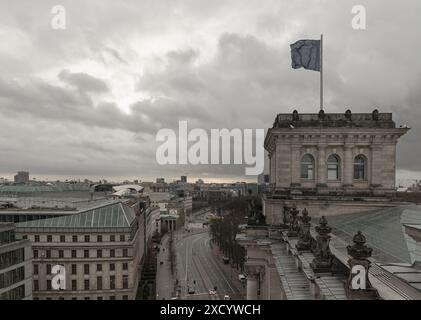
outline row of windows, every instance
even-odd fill
[[[49,250],[45,250],[45,256],[42,256],[42,258],[61,258],[59,259],[66,258],[94,258],[90,253],[91,251],[87,249],[83,251],[83,257],[81,254],[77,254],[83,250]],[[109,251],[109,258],[116,258],[116,249],[104,250],[100,249],[96,250],[96,251],[96,258],[104,258],[103,251]],[[129,256],[127,247],[121,250],[121,257],[127,257]],[[40,258],[40,252],[37,250],[33,250],[34,259]],[[54,252],[54,256],[52,256],[52,251]]]
[[[1,294],[0,295],[0,300],[20,300],[24,298],[25,296],[25,288],[24,284],[13,289],[8,291]]]
[[[15,241],[15,231],[13,230],[8,230],[6,231],[0,232],[0,245],[3,244],[7,243],[11,243]]]
[[[99,275],[96,279],[96,286],[91,286],[91,283],[89,279],[83,279],[83,285],[82,289],[78,289],[78,282],[75,278],[71,280],[71,291],[83,290],[87,291],[88,290],[102,290],[106,289],[115,290],[116,288],[116,278],[113,274],[109,278],[109,288],[104,288],[103,283],[104,285],[103,277]],[[122,275],[122,289],[128,289],[128,275]],[[33,280],[33,291],[35,292],[40,291],[39,280]],[[52,285],[51,280],[46,280],[46,290],[52,290]]]
[[[90,264],[84,264],[83,266],[83,270],[85,275],[89,275],[90,273]],[[33,267],[33,274],[38,276],[39,272],[39,264],[34,264]],[[71,272],[72,276],[77,274],[77,265],[72,263],[71,268]],[[46,268],[46,273],[51,276],[52,265],[47,263]],[[103,264],[96,264],[96,271],[99,272],[103,271]],[[115,263],[110,263],[109,266],[109,270],[114,272],[116,267]],[[128,263],[122,263],[122,270],[128,270]]]
[[[327,176],[328,180],[336,181],[341,179],[341,160],[339,156],[335,154],[333,154],[328,157],[327,162]],[[309,154],[305,154],[301,161],[301,179],[314,180],[315,176],[315,161],[313,156]],[[367,158],[363,155],[359,155],[354,158],[354,162],[353,164],[354,168],[353,173],[354,180],[367,180]]]
[[[128,300],[128,295],[123,295],[122,298],[122,300]],[[116,300],[116,296],[109,296],[109,300]],[[98,300],[104,300],[102,296],[99,296],[95,299]],[[89,300],[92,298],[90,297],[84,297],[83,300]],[[58,300],[65,300],[65,298],[63,297],[58,297]],[[34,297],[33,300],[40,300],[39,297]],[[71,300],[78,300],[77,297],[72,297]],[[52,298],[51,297],[47,297],[46,300],[52,300]]]
[[[0,289],[11,286],[12,285],[25,279],[25,272],[24,267],[19,267],[21,268],[14,269],[4,273],[0,274]]]
[[[0,254],[0,270],[3,269],[8,268],[9,266],[18,264],[24,261],[24,250],[25,249],[21,248],[16,250],[10,251]]]
[[[93,236],[88,235],[84,235],[83,242],[90,242],[93,238]],[[103,242],[104,239],[103,235],[97,235],[96,238],[96,242]],[[39,235],[34,235],[34,242],[41,242],[41,236]],[[51,235],[47,235],[46,238],[46,242],[53,242],[53,236]],[[109,242],[116,242],[116,236],[114,235],[110,235],[109,238]],[[59,238],[60,242],[66,242],[66,236],[61,234]],[[72,242],[78,242],[79,238],[77,235],[73,235],[72,238]],[[125,239],[125,235],[121,235],[120,234],[119,239],[120,242],[124,242],[126,238]]]

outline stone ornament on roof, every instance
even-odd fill
[[[347,252],[351,257],[348,261],[350,272],[346,284],[346,293],[349,299],[378,299],[378,292],[372,286],[369,280],[369,270],[371,263],[368,259],[372,254],[372,249],[366,245],[366,238],[360,230],[353,236],[353,245],[347,245]]]
[[[372,253],[372,248],[371,248],[364,244],[366,243],[366,239],[364,235],[363,235],[361,231],[358,231],[356,235],[354,235],[353,240],[354,244],[352,246],[350,245],[347,246],[347,251],[350,256],[354,259],[361,260],[371,257]]]

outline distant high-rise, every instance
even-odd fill
[[[14,177],[14,182],[17,183],[25,183],[29,182],[29,172],[23,171],[19,171]]]

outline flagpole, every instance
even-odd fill
[[[323,110],[323,34],[321,34],[320,45],[320,109]]]

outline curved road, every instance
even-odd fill
[[[210,243],[210,237],[207,231],[193,234],[188,233],[178,234],[176,238],[177,266],[177,272],[180,284],[182,285],[181,299],[223,299],[226,294],[232,299],[243,299],[242,295],[233,282],[230,275],[224,271],[211,250]],[[194,294],[188,294],[187,287],[194,288]],[[209,294],[209,290],[216,288],[216,294]]]

